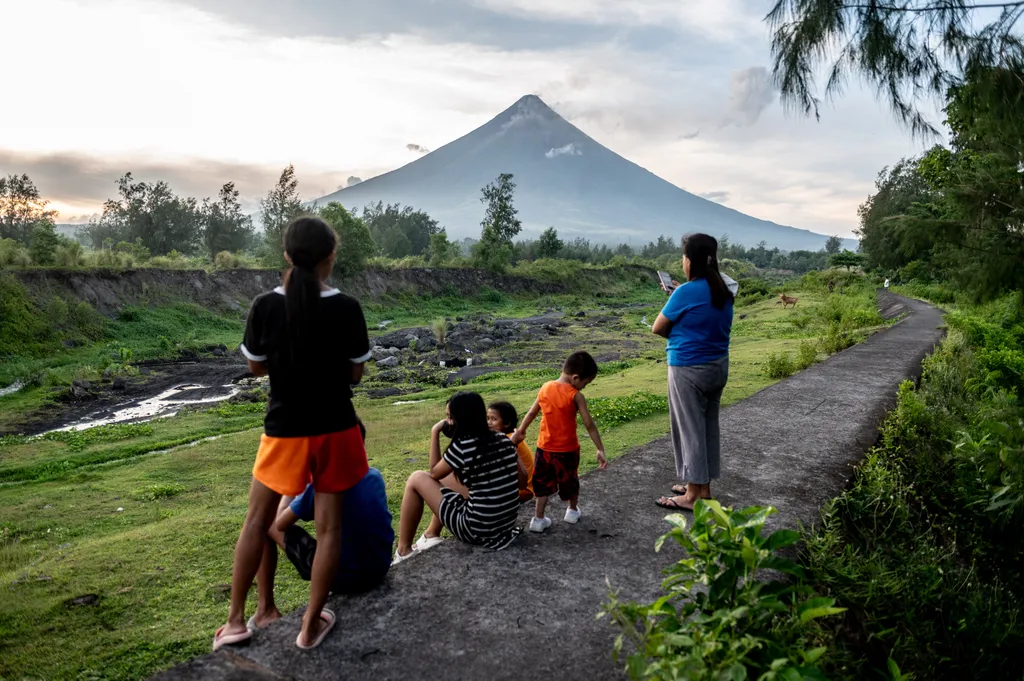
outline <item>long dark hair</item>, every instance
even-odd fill
[[[284,283],[286,302],[287,319],[292,359],[302,359],[304,341],[315,332],[314,326],[321,296],[320,281],[315,268],[333,253],[337,244],[337,238],[333,230],[322,219],[312,216],[301,216],[292,220],[283,236],[283,246],[293,265],[286,274]]]
[[[734,297],[727,287],[720,274],[717,257],[718,241],[713,237],[702,232],[684,237],[682,249],[684,256],[690,260],[689,280],[705,279],[708,283],[711,294],[712,304],[716,309],[723,309],[727,302],[732,302]]]
[[[463,391],[455,394],[447,402],[452,420],[455,426],[451,435],[453,439],[458,438],[481,437],[491,434],[487,422],[487,412],[483,398],[477,392]]]

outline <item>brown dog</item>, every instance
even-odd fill
[[[787,296],[783,293],[784,294],[780,294],[780,299],[775,304],[783,304],[784,309],[791,304],[795,308],[796,305],[799,299],[796,297],[791,297]]]

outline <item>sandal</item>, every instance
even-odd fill
[[[693,508],[681,504],[677,502],[672,498],[661,497],[654,503],[658,506],[662,508],[673,510],[693,511]]]
[[[320,619],[326,623],[322,628],[316,639],[308,646],[305,646],[300,643],[302,635],[301,630],[296,640],[296,645],[299,649],[306,650],[312,650],[319,646],[334,627],[336,620],[335,614],[327,608],[323,608],[320,615]]]
[[[227,635],[222,635],[223,630],[228,626],[225,624],[216,630],[213,640],[213,651],[215,652],[225,645],[234,645],[249,642],[253,636],[252,631],[247,628],[245,632]]]

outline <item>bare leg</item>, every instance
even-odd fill
[[[246,630],[245,613],[245,604],[249,590],[262,562],[267,532],[273,522],[280,495],[254,479],[251,485],[248,510],[235,550],[232,580],[232,588],[228,622],[221,632],[226,635],[241,633]]]
[[[278,546],[268,538],[264,543],[264,550],[257,576],[258,606],[255,616],[255,626],[262,627],[280,618],[281,614],[276,606],[274,598],[274,582],[278,558]]]
[[[465,498],[469,499],[469,491],[453,474],[448,476],[441,481],[442,485],[459,493]],[[424,534],[429,538],[439,537],[442,529],[442,524],[438,515],[434,513],[430,523]]]
[[[441,483],[435,480],[425,471],[416,471],[408,478],[402,502],[397,552],[401,556],[408,555],[412,549],[413,538],[422,518],[424,503],[428,506],[434,514],[436,519],[439,515],[439,508],[442,497],[441,491]]]
[[[283,550],[285,548],[284,535],[284,531],[278,527],[278,522],[274,521],[268,531],[268,537],[278,546]],[[294,497],[282,497],[277,512],[277,518],[280,519],[282,513],[289,505]]]
[[[546,506],[548,501],[548,497],[544,496],[544,497],[537,496],[536,499],[536,514],[535,514],[537,518],[544,518]]]
[[[303,618],[300,640],[301,644],[307,646],[312,644],[319,634],[324,623],[321,618],[321,613],[328,597],[340,557],[341,545],[342,513],[343,494],[331,494],[315,492],[315,524],[317,536],[317,548],[313,561],[309,604]]]
[[[578,494],[576,494],[568,501],[568,505],[570,509],[574,510],[578,510]]]

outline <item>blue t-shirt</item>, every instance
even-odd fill
[[[692,366],[704,364],[727,356],[733,315],[733,303],[731,298],[720,311],[712,305],[710,287],[705,279],[697,279],[679,286],[672,294],[661,313],[672,323],[667,345],[668,364],[672,366]]]
[[[371,467],[362,480],[344,493],[342,515],[342,544],[337,573],[354,577],[379,574],[389,568],[394,537],[392,526],[392,516],[388,508],[384,480],[379,470]],[[310,484],[303,493],[292,501],[289,508],[301,520],[310,521],[314,520],[314,505],[315,491]]]

